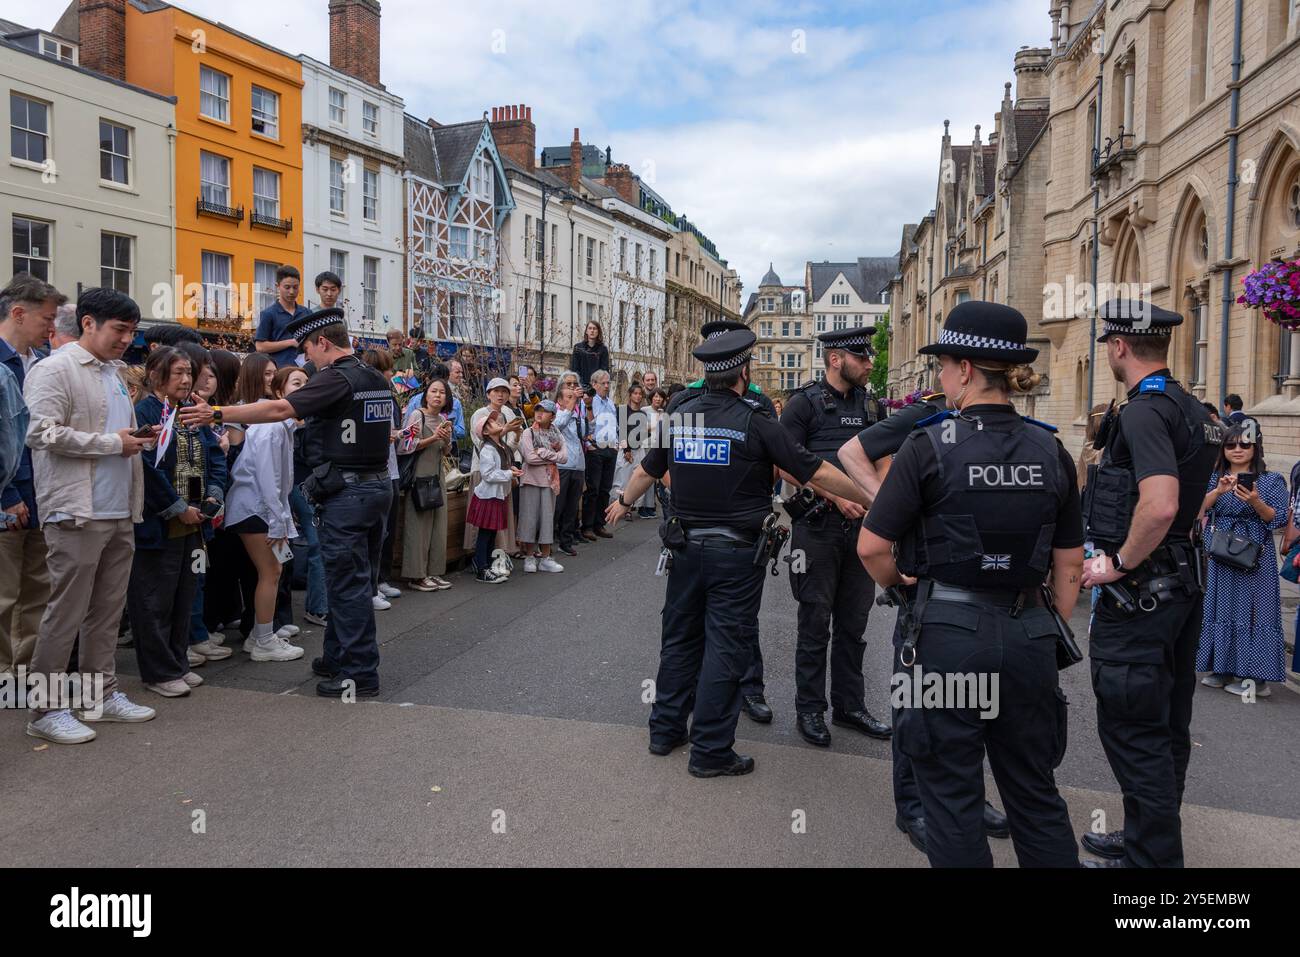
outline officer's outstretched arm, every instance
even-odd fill
[[[868,457],[859,440],[855,437],[845,442],[839,450],[838,457],[841,465],[850,478],[860,487],[867,496],[869,505],[878,493],[883,476],[879,474],[872,460]]]
[[[605,522],[613,527],[630,510],[619,504],[620,499],[636,502],[645,494],[654,483],[654,478],[638,464],[618,498],[611,502],[607,508]]]
[[[827,461],[823,461],[811,479],[809,484],[832,495],[850,500],[868,508],[873,497],[869,497],[859,486],[842,471]]]

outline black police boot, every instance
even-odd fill
[[[358,697],[375,697],[379,695],[379,685],[365,686],[356,685],[352,680],[336,675],[335,677],[319,682],[316,687],[318,696],[340,698],[346,693],[353,692]]]
[[[887,740],[893,735],[891,726],[876,719],[866,710],[846,711],[832,710],[832,724],[852,728],[872,738]]]
[[[926,827],[924,818],[920,817],[907,820],[896,816],[896,825],[900,831],[906,834],[912,845],[923,854],[927,853],[926,846]]]
[[[748,774],[754,770],[755,762],[752,757],[737,754],[731,764],[718,767],[701,767],[692,763],[688,763],[688,771],[693,776],[701,778],[710,778],[720,776],[734,776]]]
[[[1081,846],[1087,851],[1100,857],[1113,860],[1122,860],[1125,856],[1124,833],[1121,829],[1101,834],[1085,833],[1080,840]]]
[[[671,753],[675,749],[689,743],[689,738],[684,735],[682,737],[669,743],[659,743],[652,740],[648,745],[648,749],[651,754],[658,756],[665,756]]]
[[[753,721],[764,724],[771,723],[773,719],[773,712],[762,694],[744,695],[742,699],[742,710]]]
[[[332,669],[325,664],[324,656],[313,658],[311,665],[311,669],[314,675],[326,678],[334,678],[338,673],[337,669]]]
[[[1080,866],[1084,868],[1123,868],[1127,866],[1123,860],[1099,860],[1085,859],[1080,862]]]
[[[798,730],[802,737],[811,744],[821,747],[828,747],[831,742],[831,735],[826,726],[823,714],[818,712],[800,713],[796,717]]]
[[[1006,815],[993,806],[990,802],[986,801],[984,807],[984,823],[986,834],[991,837],[1004,839],[1009,837],[1010,831]]]

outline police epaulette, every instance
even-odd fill
[[[928,394],[924,394],[920,396],[919,401],[926,402],[931,402],[939,399],[944,398],[944,393],[941,391]]]
[[[922,428],[955,416],[954,410],[943,410],[920,420],[914,424],[913,428]]]
[[[1058,428],[1052,425],[1026,416],[1021,416],[1023,421],[1040,427],[1050,432],[1055,433],[1059,432]]]

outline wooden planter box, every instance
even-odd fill
[[[470,494],[468,490],[446,493],[447,523],[447,547],[446,558],[449,568],[470,553],[464,548],[465,520]],[[399,507],[394,546],[394,563],[400,569],[404,528],[405,507]]]

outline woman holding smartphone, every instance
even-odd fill
[[[1255,697],[1268,697],[1271,693],[1266,682],[1285,680],[1284,641],[1282,630],[1278,562],[1272,532],[1286,523],[1287,488],[1283,476],[1267,470],[1256,423],[1249,421],[1228,431],[1202,507],[1218,534],[1230,534],[1248,539],[1261,546],[1260,562],[1249,572],[1209,557],[1202,632],[1196,663],[1197,672],[1209,672],[1201,684],[1241,695],[1248,690],[1244,680],[1252,680]]]
[[[254,625],[243,646],[255,662],[290,661],[303,657],[304,649],[288,642],[288,633],[275,632],[273,624],[281,566],[290,556],[288,542],[297,536],[289,497],[293,482],[293,432],[297,425],[295,419],[248,426],[240,453],[232,472],[226,507],[226,520],[229,531],[238,535],[257,574],[253,595]],[[272,398],[285,398],[307,382],[306,372],[294,366],[273,373]]]
[[[145,495],[143,520],[134,526],[135,546],[127,599],[140,675],[147,689],[166,697],[182,697],[203,682],[192,670],[189,658],[190,617],[196,586],[196,554],[203,554],[202,524],[221,507],[225,471],[217,437],[206,426],[190,430],[179,425],[172,411],[189,400],[196,368],[190,357],[174,347],[162,347],[150,354],[145,367],[148,394],[135,405],[136,419],[140,427],[161,426],[155,446],[142,452]]]
[[[401,568],[412,589],[425,592],[450,588],[452,584],[443,577],[446,570],[447,514],[445,505],[423,511],[416,509],[413,496],[409,489],[406,494],[402,560]],[[443,379],[433,379],[428,384],[420,407],[412,411],[404,425],[418,427],[415,452],[414,476],[416,480],[433,476],[441,476],[443,452],[450,447],[453,428],[450,418],[450,388]]]

